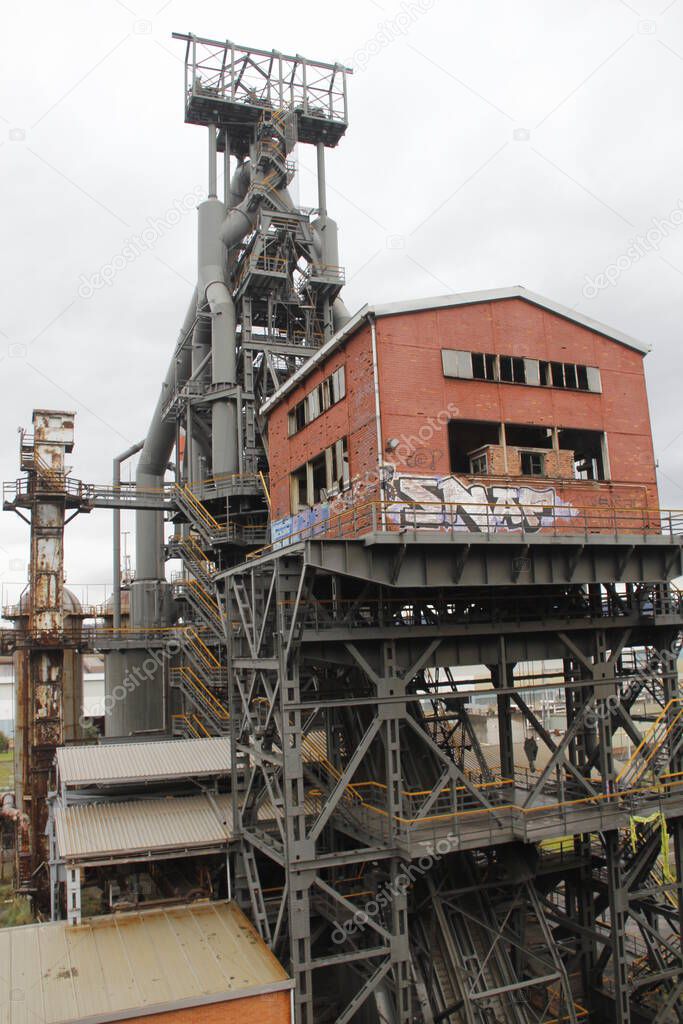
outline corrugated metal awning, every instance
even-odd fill
[[[226,737],[210,738],[114,744],[71,746],[59,748],[56,755],[59,783],[67,787],[104,786],[120,785],[132,782],[156,782],[168,779],[221,775],[230,773],[230,740]]]
[[[0,960],[7,968],[0,973],[0,997],[5,1024],[99,1022],[202,1005],[291,988],[292,982],[241,911],[231,903],[217,902],[92,918],[75,927],[59,922],[0,929]]]
[[[204,795],[147,799],[133,801],[87,803],[53,807],[58,860],[68,864],[96,864],[118,859],[127,862],[150,855],[167,856],[187,850],[198,853],[226,848],[232,837],[232,807],[230,795]]]

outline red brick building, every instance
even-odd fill
[[[623,533],[659,524],[655,467],[643,364],[646,347],[626,336],[519,287],[364,308],[263,406],[268,418],[273,540],[324,530],[362,533],[381,518],[383,525],[472,530],[610,530],[618,522]]]

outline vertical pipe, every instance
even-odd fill
[[[209,198],[217,198],[217,130],[214,124],[208,125],[209,155],[208,194]]]
[[[326,197],[325,161],[324,144],[321,142],[317,142],[317,177],[319,217],[325,217],[327,213]]]
[[[230,172],[231,146],[230,137],[224,128],[224,142],[223,165],[224,195],[224,202],[227,213],[231,205],[231,176]]]
[[[198,245],[200,292],[200,302],[208,302],[211,314],[211,349],[212,383],[234,388],[237,379],[236,358],[236,316],[234,302],[225,282],[224,258],[226,249],[221,239],[221,228],[224,218],[224,206],[216,199],[210,199],[198,206]],[[212,455],[212,472],[214,476],[238,472],[237,407],[235,397],[213,400],[211,433]]]
[[[376,428],[377,461],[379,476],[380,529],[385,530],[386,526],[382,472],[383,458],[383,446],[381,420],[381,413],[377,346],[376,327],[375,317],[368,317],[371,330],[371,343],[373,374],[373,382]]]
[[[121,520],[120,507],[113,508],[113,594],[112,598],[113,626],[117,630],[121,625],[121,595],[120,524]],[[113,476],[114,502],[117,499],[121,481],[121,464],[142,449],[144,442],[140,441],[113,459]]]

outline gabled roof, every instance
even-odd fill
[[[318,365],[355,332],[365,319],[373,317],[378,318],[406,313],[485,303],[514,298],[518,298],[578,324],[642,354],[647,354],[651,348],[628,335],[518,285],[511,287],[409,300],[377,305],[365,305],[354,314],[343,328],[339,331],[324,345],[263,404],[261,412],[266,413],[272,409]]]

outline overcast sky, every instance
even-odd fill
[[[341,258],[347,270],[346,305],[521,284],[652,345],[646,364],[663,506],[683,507],[681,302],[683,275],[683,0],[367,0],[228,3],[211,0],[37,0],[5,6],[0,67],[0,277],[0,478],[18,475],[17,426],[29,426],[33,407],[73,408],[77,412],[73,475],[87,481],[109,481],[112,456],[144,436],[192,289],[195,270],[195,194],[206,186],[206,131],[183,123],[183,44],[170,39],[175,30],[352,65],[349,130],[338,149],[328,154],[328,210],[340,225]],[[93,584],[92,601],[111,580],[111,513],[98,511],[73,521],[67,532],[67,581]],[[28,529],[15,515],[0,516],[0,579],[8,595],[26,578]],[[152,219],[159,237],[152,247],[90,295],[88,284]],[[316,206],[313,150],[299,146],[298,194],[303,205]],[[170,210],[187,208],[172,227],[164,228]]]

